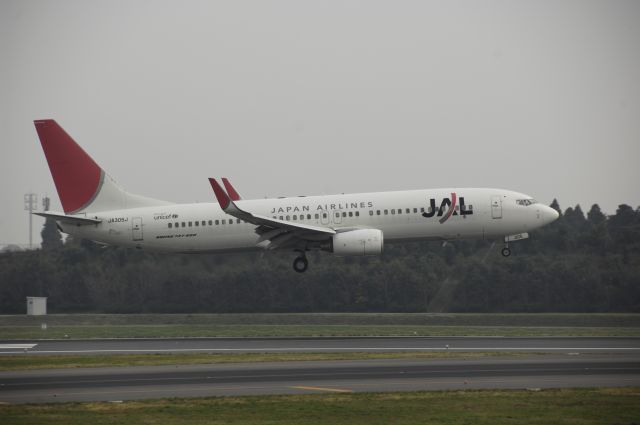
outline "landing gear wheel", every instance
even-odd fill
[[[293,263],[293,267],[296,272],[301,273],[305,272],[307,270],[308,266],[308,260],[304,257],[297,257],[294,261]]]
[[[502,256],[505,257],[509,257],[511,255],[511,251],[509,247],[504,247],[501,252]]]

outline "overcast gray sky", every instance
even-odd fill
[[[563,208],[580,203],[585,211],[596,201],[610,215],[620,203],[640,205],[640,1],[300,1],[61,1],[0,0],[0,205],[0,243],[27,243],[27,215],[23,209],[22,195],[30,191],[51,196],[53,209],[62,210],[32,122],[40,118],[55,118],[105,170],[131,192],[178,202],[213,201],[208,176],[228,176],[244,197],[254,197],[446,187],[498,187],[524,192],[548,204],[556,196]],[[39,233],[43,219],[33,220]]]

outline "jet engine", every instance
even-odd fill
[[[383,253],[383,234],[381,230],[375,229],[360,229],[337,233],[332,237],[331,252],[338,256],[356,256],[379,255]]]

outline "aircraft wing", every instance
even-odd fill
[[[94,225],[102,222],[102,220],[98,219],[87,218],[85,217],[68,215],[60,213],[48,212],[34,212],[33,214],[47,218],[51,218],[57,221],[68,224],[77,225]]]
[[[260,236],[259,243],[269,241],[265,246],[268,249],[295,247],[306,245],[306,241],[318,241],[328,239],[337,232],[330,228],[280,220],[248,212],[241,209],[236,204],[222,188],[214,178],[208,178],[218,201],[223,211],[232,216],[252,224],[257,225],[256,231]]]

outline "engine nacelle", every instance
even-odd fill
[[[331,251],[336,255],[341,256],[356,256],[379,255],[383,253],[383,234],[381,230],[375,229],[360,229],[333,234]]]

